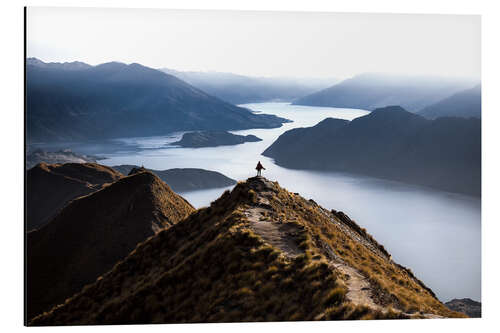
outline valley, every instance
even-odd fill
[[[342,210],[366,228],[389,249],[397,261],[412,268],[436,293],[442,301],[465,296],[479,301],[481,297],[480,278],[481,267],[480,236],[481,224],[480,199],[473,197],[351,173],[288,169],[275,164],[272,159],[261,155],[281,134],[288,130],[299,127],[311,127],[328,117],[350,120],[370,113],[363,110],[300,106],[286,103],[257,103],[242,105],[247,108],[281,117],[285,116],[294,122],[284,124],[281,128],[232,131],[232,133],[243,135],[254,134],[264,141],[246,143],[241,145],[200,148],[184,148],[167,145],[181,139],[184,131],[164,136],[115,139],[98,144],[73,143],[72,149],[77,152],[107,157],[99,162],[109,166],[125,164],[143,165],[149,169],[160,170],[175,168],[203,168],[220,172],[231,179],[241,180],[255,175],[255,165],[259,159],[266,168],[263,175],[299,193],[305,197],[313,199],[324,207]],[[231,186],[220,188],[180,192],[196,208],[207,206]],[[62,148],[56,144],[45,148]],[[456,272],[451,276],[447,276],[450,271]]]

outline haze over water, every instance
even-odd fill
[[[283,117],[294,121],[276,129],[257,129],[232,132],[239,134],[254,134],[264,141],[238,145],[207,148],[182,148],[167,144],[179,140],[183,133],[158,137],[117,139],[110,145],[72,148],[81,153],[102,154],[109,158],[99,162],[107,165],[134,164],[153,169],[185,168],[190,167],[218,171],[233,179],[242,180],[255,175],[255,164],[260,160],[266,169],[262,174],[268,179],[278,181],[280,185],[307,198],[311,198],[324,207],[343,211],[363,227],[388,249],[395,261],[409,268],[445,302],[453,298],[469,297],[475,300],[481,300],[481,226],[480,199],[472,197],[358,175],[344,173],[294,170],[288,169],[275,165],[271,159],[260,155],[283,132],[292,128],[312,126],[327,117],[341,118],[350,120],[369,113],[363,110],[317,107],[297,106],[286,103],[255,103],[242,106],[258,111]],[[207,206],[228,188],[214,189],[180,193],[196,207]]]

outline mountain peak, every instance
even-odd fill
[[[194,208],[183,198],[175,193],[162,181],[150,172],[142,172],[131,176],[123,177],[95,192],[76,198],[63,207],[51,221],[39,229],[29,232],[27,236],[27,271],[28,318],[48,310],[80,290],[85,285],[93,282],[100,276],[112,268],[114,264],[129,254],[137,245],[158,232],[173,225],[193,212]]]
[[[403,111],[404,112],[409,112],[402,107],[398,105],[390,105],[392,106],[387,106],[379,108],[376,109],[371,112],[399,112]]]
[[[34,66],[44,68],[55,68],[65,70],[82,70],[87,69],[92,67],[92,66],[83,62],[78,61],[68,62],[45,62],[39,59],[34,57],[31,57],[26,59],[26,65],[30,66]]]
[[[169,74],[138,64],[127,65],[123,63],[109,62],[84,70],[67,71],[59,66],[51,66],[44,68],[37,66],[27,66],[27,114],[26,125],[28,134],[27,141],[31,143],[39,142],[99,140],[108,138],[163,135],[168,132],[202,130],[234,130],[254,128],[277,128],[287,121],[274,115],[256,114],[247,109],[235,106],[211,96],[200,90]],[[114,126],[119,118],[120,126]],[[76,116],[80,121],[75,121]]]
[[[80,163],[50,164],[42,162],[27,171],[27,229],[30,230],[38,228],[46,224],[70,201],[78,197],[89,194],[98,190],[106,184],[112,183],[122,177],[120,173],[108,167],[93,163]]]
[[[421,318],[462,316],[445,307],[423,283],[408,269],[395,263],[385,249],[362,228],[344,213],[326,210],[314,201],[288,191],[278,184],[263,177],[253,177],[237,184],[232,191],[227,191],[208,207],[198,210],[185,219],[142,243],[122,261],[100,279],[88,286],[61,305],[33,319],[30,325],[160,323],[353,319],[368,318]],[[135,177],[148,174],[139,172]]]
[[[408,121],[414,121],[417,123],[425,123],[425,119],[421,116],[414,113],[408,111],[402,107],[398,105],[392,105],[394,106],[389,106],[378,108],[374,110],[369,114],[363,117],[358,118],[352,121],[354,122],[358,122],[361,120],[375,119],[376,118],[391,120]]]

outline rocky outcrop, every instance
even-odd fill
[[[454,299],[445,303],[446,306],[452,310],[463,313],[472,318],[481,318],[481,302],[474,301],[468,298],[462,299]]]

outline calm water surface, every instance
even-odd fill
[[[327,117],[341,118],[350,120],[369,113],[363,110],[298,106],[282,103],[257,103],[242,105],[250,109],[294,120],[278,129],[257,129],[232,132],[239,134],[254,134],[264,141],[233,146],[194,149],[177,147],[168,144],[180,139],[182,132],[159,137],[117,139],[108,145],[87,147],[74,147],[75,151],[98,154],[102,153],[108,158],[100,162],[107,165],[136,164],[155,169],[165,169],[179,167],[194,167],[218,171],[239,181],[255,174],[254,167],[259,159],[266,168],[264,174],[268,179],[277,180],[282,186],[307,198],[312,198],[327,209],[342,210],[364,227],[392,254],[395,261],[408,267],[434,291],[441,300],[468,297],[477,300],[481,300],[481,226],[480,199],[466,196],[362,176],[343,173],[292,170],[276,166],[271,159],[260,155],[281,133],[292,128],[312,126]],[[181,193],[196,207],[207,206],[227,188]]]

